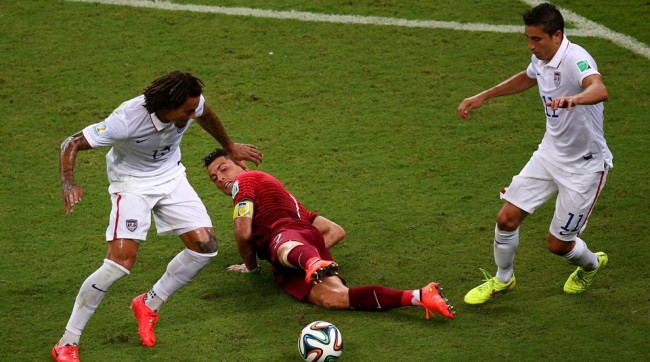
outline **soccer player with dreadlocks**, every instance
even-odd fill
[[[69,137],[62,143],[60,153],[60,174],[62,185],[62,196],[66,213],[70,213],[83,196],[83,189],[75,183],[73,172],[78,151],[110,146],[106,159],[112,207],[106,232],[107,254],[101,266],[85,280],[78,293],[64,334],[51,351],[55,361],[79,361],[78,345],[82,331],[112,284],[129,273],[134,266],[140,242],[145,240],[150,227],[152,213],[158,234],[178,234],[186,247],[169,262],[166,271],[149,292],[135,297],[131,304],[138,326],[138,332],[143,345],[150,347],[155,344],[154,327],[158,319],[158,311],[171,295],[184,286],[217,255],[217,239],[205,207],[187,180],[181,159],[180,142],[194,119],[225,148],[229,155],[244,168],[246,160],[259,164],[263,155],[252,145],[233,143],[216,114],[208,107],[202,94],[203,82],[191,74],[175,71],[153,81],[140,96],[124,102],[103,121],[89,126]]]

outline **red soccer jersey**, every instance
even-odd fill
[[[312,223],[318,214],[308,210],[301,204],[299,200],[289,193],[279,180],[267,173],[260,171],[243,172],[237,177],[233,186],[233,202],[236,206],[240,201],[249,200],[254,203],[252,226],[254,240],[259,249],[268,245],[271,230],[276,222],[282,219],[290,219],[301,220]]]

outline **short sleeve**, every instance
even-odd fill
[[[595,61],[587,51],[579,47],[579,50],[575,51],[568,56],[567,57],[566,61],[571,74],[572,79],[576,82],[576,86],[582,87],[582,81],[587,77],[592,75],[599,74],[597,65]]]
[[[231,195],[233,199],[233,203],[236,204],[244,200],[249,200],[255,203],[255,191],[252,177],[248,177],[249,175],[248,173],[244,172],[236,179],[234,183],[232,188]]]
[[[533,57],[526,70],[526,73],[529,78],[533,79],[537,79],[537,71],[535,68],[534,63],[534,59],[537,59]]]
[[[319,214],[315,212],[307,210],[305,214],[306,214],[306,221],[313,224],[314,220],[319,216]]]
[[[90,146],[94,148],[108,146],[112,146],[119,143],[128,137],[128,130],[126,126],[126,123],[122,117],[121,118],[117,110],[104,120],[105,121],[90,125],[83,129],[83,133]]]

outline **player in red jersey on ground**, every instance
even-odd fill
[[[339,268],[328,249],[337,243],[345,236],[345,232],[340,226],[324,217],[306,209],[278,180],[269,174],[259,171],[247,171],[233,162],[223,150],[217,149],[204,158],[210,179],[226,195],[232,196],[235,207],[233,216],[236,242],[244,263],[230,266],[227,270],[239,272],[256,272],[261,270],[256,257],[271,262],[274,277],[281,288],[298,300],[331,309],[386,310],[399,307],[420,305],[425,308],[427,319],[430,313],[438,313],[448,318],[453,318],[453,308],[441,294],[438,283],[432,282],[420,289],[410,290],[396,290],[376,285],[348,288],[339,273]]]

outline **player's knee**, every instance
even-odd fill
[[[278,247],[277,252],[277,256],[280,263],[285,267],[297,269],[298,267],[289,262],[289,253],[296,247],[304,245],[303,243],[296,241],[290,240],[283,243]]]
[[[200,248],[202,254],[216,254],[218,251],[217,243],[216,238],[214,240],[210,240],[204,243]]]
[[[106,259],[107,259],[125,268],[130,271],[135,264],[139,245],[136,241],[128,239],[116,239],[118,240],[109,241],[108,243]]]
[[[517,229],[520,225],[524,218],[526,217],[527,213],[518,207],[506,201],[497,216],[497,225],[500,230],[507,231],[513,231]]]
[[[504,213],[499,213],[497,217],[497,225],[500,230],[507,231],[513,231],[517,229],[518,225],[514,220],[510,218]]]
[[[201,249],[201,252],[205,254],[214,254],[218,252],[218,241],[213,229],[211,228],[205,228],[205,233],[206,231],[207,236],[206,240]]]
[[[181,235],[181,237],[186,244],[191,250],[201,254],[216,254],[218,251],[218,241],[213,229],[212,228],[204,227],[192,231],[185,234]]]
[[[520,219],[509,213],[503,210],[498,213],[497,218],[497,225],[500,230],[507,231],[513,231],[517,229],[521,223]]]
[[[554,254],[561,256],[565,255],[570,252],[573,246],[573,241],[564,241],[560,240],[554,236],[549,232],[547,235],[547,249]]]

